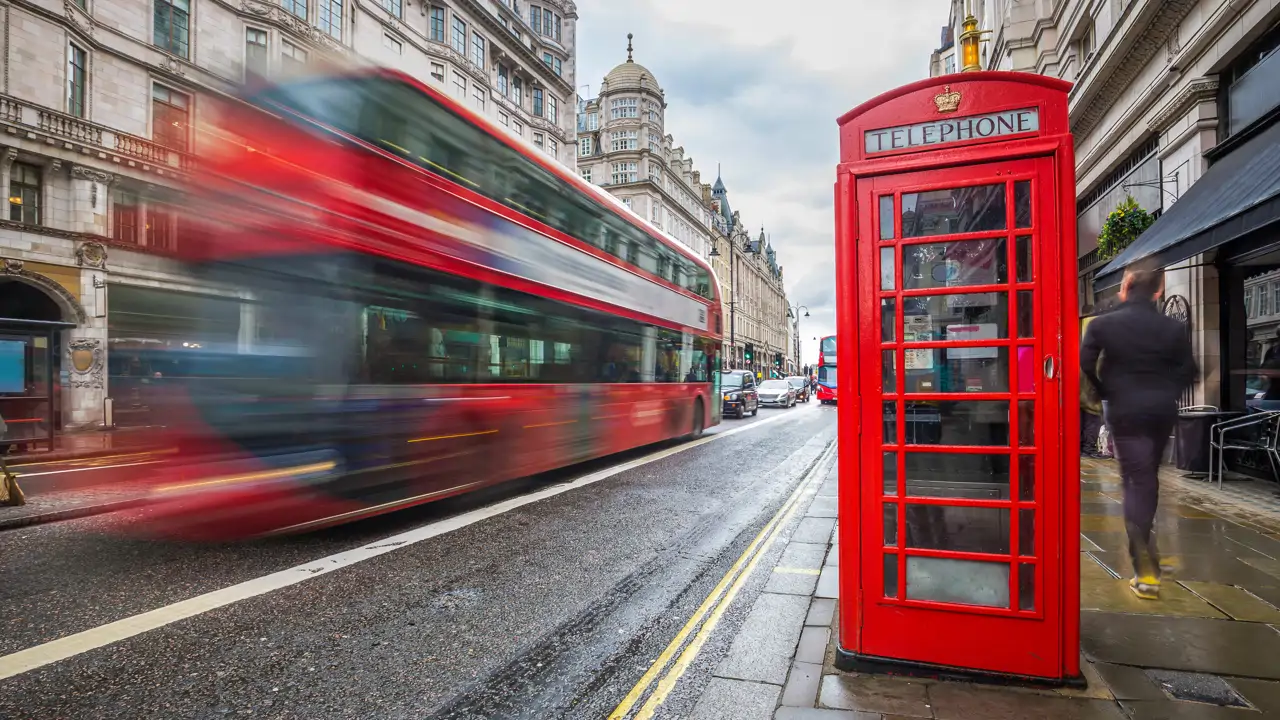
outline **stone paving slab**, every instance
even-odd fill
[[[1263,632],[1258,624],[1202,618],[1123,614],[1084,610],[1081,621],[1082,649],[1090,659],[1117,664],[1280,680],[1280,632]]]
[[[813,708],[816,703],[823,670],[821,661],[815,663],[797,662],[793,664],[782,693],[781,702],[782,706]]]
[[[928,688],[928,699],[933,709],[933,717],[942,720],[1123,720],[1125,716],[1114,701],[1065,698],[1008,688],[993,688],[957,683],[935,683]]]
[[[717,677],[770,683],[781,686],[785,683],[809,606],[809,599],[803,596],[762,593],[747,616],[727,655],[714,673]]]
[[[764,592],[801,596],[807,599],[813,596],[818,580],[818,570],[807,570],[780,566],[774,569],[764,588]]]
[[[818,598],[838,598],[839,584],[839,575],[838,566],[834,565],[828,565],[822,568],[815,594]]]
[[[773,716],[780,692],[780,688],[774,685],[713,677],[691,713],[690,720],[767,720]]]
[[[933,714],[928,697],[928,688],[926,684],[902,679],[868,675],[826,675],[822,680],[819,698],[820,706],[828,708],[900,715],[906,717],[932,718]]]
[[[812,543],[822,544],[824,548],[836,524],[836,518],[803,517],[791,536],[791,542]]]
[[[1280,682],[1267,681],[1241,678],[1232,678],[1229,683],[1251,704],[1256,708],[1264,712],[1280,715]]]
[[[1280,610],[1242,588],[1230,585],[1180,580],[1180,584],[1207,601],[1234,620],[1263,623],[1280,623]]]
[[[814,598],[810,606],[810,609],[805,621],[806,626],[830,627],[832,624],[837,602],[835,599],[823,598]]]

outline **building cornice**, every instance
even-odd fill
[[[1196,0],[1134,0],[1125,8],[1116,29],[1108,36],[1105,49],[1095,54],[1095,59],[1083,68],[1081,76],[1069,95],[1071,130],[1079,138],[1087,137],[1134,80],[1165,45],[1183,20],[1196,4]]]
[[[1175,122],[1196,106],[1204,102],[1216,100],[1219,82],[1216,78],[1198,78],[1193,80],[1159,110],[1148,122],[1148,127],[1155,132],[1163,133]]]

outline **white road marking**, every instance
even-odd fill
[[[0,681],[218,608],[300,583],[304,581],[465,527],[481,521],[600,481],[627,471],[715,441],[786,419],[802,417],[807,412],[794,410],[746,425],[708,435],[703,438],[591,473],[571,481],[432,523],[349,550],[139,614],[0,657]]]

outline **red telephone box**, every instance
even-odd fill
[[[841,610],[839,668],[1071,684],[1079,679],[1079,496],[1078,339],[1073,149],[1067,114],[1068,82],[1029,73],[973,72],[921,81],[879,96],[840,118],[841,161],[836,189],[839,386]]]

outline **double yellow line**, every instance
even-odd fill
[[[767,523],[671,642],[657,658],[642,677],[609,716],[609,720],[624,720],[648,692],[648,698],[634,716],[634,720],[649,720],[670,694],[680,678],[694,661],[702,648],[770,545],[797,510],[801,500],[812,485],[821,478],[837,448],[832,442],[821,454],[815,464],[778,511]]]

